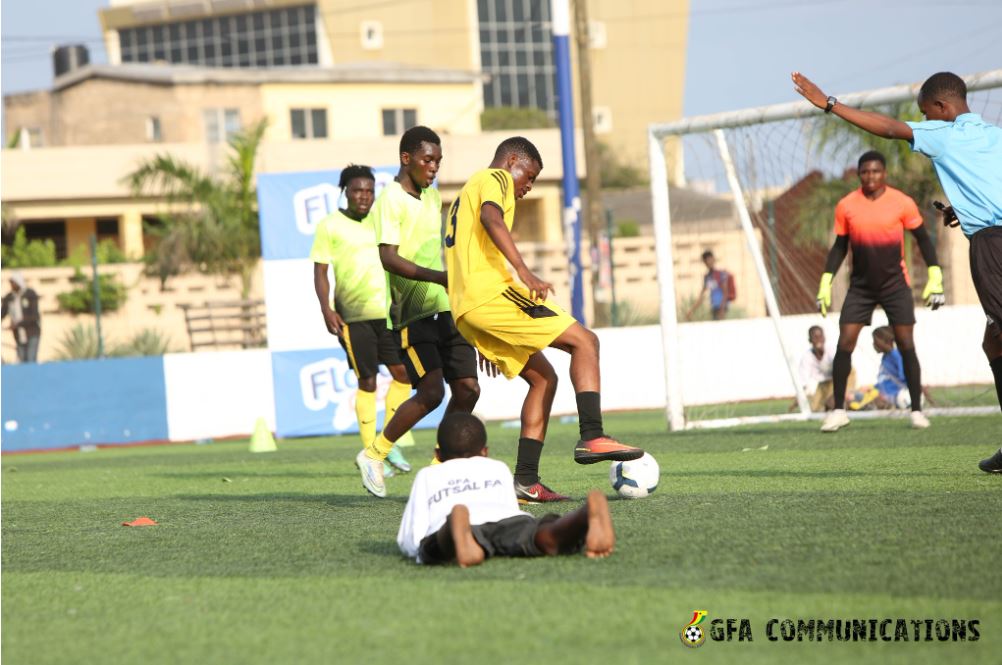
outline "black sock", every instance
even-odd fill
[[[579,421],[579,428],[581,439],[585,441],[604,436],[601,408],[601,401],[599,392],[581,392],[576,394],[576,398]]]
[[[1002,409],[1002,355],[990,361],[990,366],[994,376],[996,391],[1000,406]]]
[[[910,395],[912,411],[921,411],[921,399],[922,393],[920,365],[914,348],[910,349],[901,349],[900,351],[902,358],[904,371]]]
[[[845,350],[838,349],[835,354],[833,361],[833,375],[834,409],[845,409],[845,396],[848,378],[851,371],[851,354]]]
[[[520,438],[518,446],[514,477],[515,481],[523,486],[531,486],[539,481],[539,462],[544,442],[528,438]]]

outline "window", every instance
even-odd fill
[[[227,141],[241,129],[239,109],[203,109],[203,120],[205,128],[205,138],[207,143],[218,143]]]
[[[315,108],[311,109],[290,109],[291,134],[293,139],[322,139],[327,138],[327,110],[322,108]]]
[[[173,64],[191,64],[226,67],[250,67],[279,66],[289,64],[318,64],[316,4],[281,10],[250,11],[238,14],[180,21],[149,27],[125,28],[118,31],[122,62],[144,62],[164,60]],[[382,30],[380,25],[378,32],[381,48]]]
[[[399,134],[417,125],[417,113],[416,109],[384,109],[382,112],[383,136],[393,136]]]
[[[96,221],[96,234],[98,243],[104,240],[113,240],[117,245],[119,240],[119,218],[98,218]]]
[[[491,77],[484,87],[484,103],[486,107],[509,106],[528,106],[544,110],[552,117],[556,118],[556,84],[552,42],[550,31],[550,2],[524,2],[520,0],[478,0],[477,4],[481,62],[482,70]]]
[[[163,141],[161,123],[159,116],[148,116],[146,123],[146,136],[148,141],[153,142],[159,142]]]
[[[368,50],[377,50],[383,48],[383,30],[381,22],[377,21],[361,21],[361,44],[363,49]]]

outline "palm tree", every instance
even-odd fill
[[[162,285],[169,277],[191,268],[210,274],[239,276],[242,296],[245,300],[250,294],[255,267],[260,256],[260,243],[256,191],[254,185],[254,164],[268,120],[263,120],[230,138],[228,142],[231,152],[222,174],[209,174],[168,154],[161,154],[141,164],[124,179],[135,195],[163,196],[169,203],[187,206],[183,211],[169,216],[163,227],[154,231],[160,238],[156,246],[146,258],[148,265],[160,276]]]
[[[832,154],[853,166],[858,156],[867,150],[877,150],[887,158],[888,183],[911,196],[917,203],[928,223],[935,219],[931,201],[943,195],[936,176],[927,159],[911,150],[907,142],[877,137],[837,118],[825,115],[816,131],[813,150]],[[828,245],[830,238],[834,208],[837,201],[859,185],[855,178],[831,178],[820,183],[800,201],[795,219],[798,229],[797,240],[804,244],[822,243]],[[892,106],[873,109],[903,121],[922,120],[915,102],[907,101]],[[938,224],[927,223],[929,230],[934,239],[938,238]]]

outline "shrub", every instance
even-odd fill
[[[152,328],[147,328],[135,333],[126,343],[115,346],[112,355],[122,357],[135,357],[164,355],[171,352],[169,337]]]
[[[70,291],[58,294],[57,298],[61,309],[73,313],[94,313],[93,279],[86,279],[78,269],[73,281],[83,284]],[[127,299],[127,289],[112,275],[101,275],[99,282],[99,294],[102,311],[116,311]]]
[[[94,359],[98,357],[98,339],[95,327],[90,325],[78,324],[65,332],[57,345],[56,359],[63,360]]]
[[[57,265],[55,244],[51,239],[27,241],[26,234],[23,226],[16,230],[13,244],[2,247],[2,260],[4,267],[10,269],[36,267],[51,267]]]

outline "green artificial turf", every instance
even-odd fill
[[[981,473],[975,463],[999,447],[1001,417],[935,418],[931,430],[911,431],[904,420],[859,421],[835,435],[820,435],[815,422],[667,434],[660,413],[609,416],[608,431],[653,453],[661,464],[661,486],[649,499],[611,502],[618,538],[615,555],[600,561],[579,556],[528,560],[493,560],[476,569],[419,567],[399,557],[394,539],[410,484],[406,475],[388,480],[389,498],[380,501],[365,495],[351,461],[358,445],[354,437],[281,441],[276,453],[250,454],[244,441],[5,456],[2,461],[2,658],[10,664],[305,663],[642,663],[707,662],[764,663],[998,663],[1002,652],[1002,477]],[[933,642],[904,642],[770,642],[764,628],[768,619],[978,619],[980,640]],[[592,486],[608,490],[607,464],[579,467],[570,460],[576,426],[554,423],[542,462],[543,480],[580,500]],[[678,634],[698,608],[714,619],[748,619],[754,641],[713,641],[693,651],[682,646]],[[517,429],[489,426],[492,455],[513,463]],[[415,463],[429,459],[433,434],[423,430],[407,454]],[[160,525],[126,529],[120,523],[143,515]],[[540,515],[554,507],[530,507]]]

